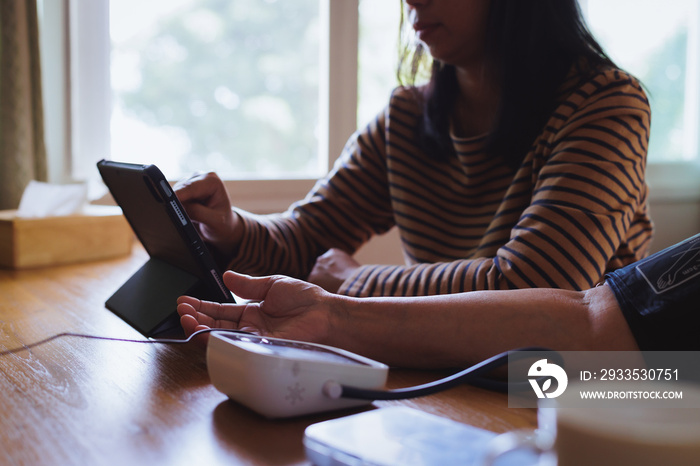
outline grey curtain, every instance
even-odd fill
[[[30,180],[47,181],[47,166],[44,133],[39,46],[38,16],[36,0],[0,0],[0,209],[13,209],[18,207],[22,192]]]

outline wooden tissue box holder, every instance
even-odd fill
[[[105,259],[126,255],[131,252],[134,239],[134,234],[119,207],[90,205],[86,208],[84,213],[75,215],[40,218],[23,218],[15,216],[16,210],[0,211],[0,268],[22,269]]]

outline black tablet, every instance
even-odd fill
[[[106,307],[126,321],[146,336],[154,336],[179,325],[179,321],[176,311],[176,299],[184,294],[207,300],[222,302],[233,302],[233,296],[223,283],[222,277],[214,259],[161,171],[154,165],[141,165],[102,160],[96,164],[104,182],[140,241],[149,255],[149,260],[107,300]]]

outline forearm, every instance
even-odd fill
[[[392,365],[407,367],[464,367],[504,351],[527,346],[541,346],[559,350],[635,350],[636,346],[616,303],[614,296],[606,286],[584,292],[544,289],[472,292],[459,294],[412,298],[340,298],[334,305],[328,344],[345,348]]]
[[[241,234],[235,251],[228,265],[231,270],[252,275],[259,275],[282,274],[297,278],[304,278],[313,265],[317,256],[324,251],[323,247],[312,240],[311,236],[302,228],[293,216],[286,214],[259,215],[234,208],[234,212],[239,218]]]

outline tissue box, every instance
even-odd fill
[[[134,235],[120,208],[109,206],[97,206],[91,205],[86,208],[84,213],[76,215],[36,218],[28,218],[16,217],[15,210],[0,211],[0,267],[20,269],[104,259],[130,254],[134,239]]]

